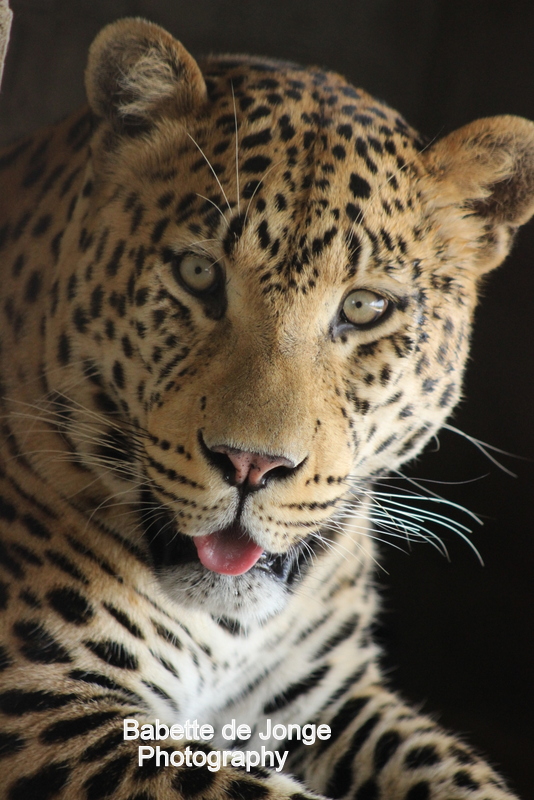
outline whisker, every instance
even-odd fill
[[[232,213],[232,209],[226,194],[222,185],[214,169],[206,155],[200,146],[191,135],[189,132],[186,132],[188,136],[193,143],[197,148],[205,160],[215,179],[220,189],[226,203],[228,207],[230,213]]]
[[[494,464],[504,472],[512,477],[517,478],[517,474],[506,467],[495,457],[490,454],[487,450],[492,450],[501,454],[517,458],[523,458],[486,443],[472,436],[449,424],[444,424],[442,429],[444,429],[457,434],[472,444],[485,455],[488,460]]]
[[[237,117],[235,95],[232,79],[230,82],[231,88],[235,125],[235,156],[236,178],[236,182],[237,204],[238,214],[240,214],[240,195],[239,172],[239,157],[238,134],[238,122]]]

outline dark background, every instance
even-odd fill
[[[411,476],[464,484],[427,485],[484,517],[484,526],[471,535],[486,564],[482,568],[468,546],[451,534],[444,537],[450,553],[450,563],[427,545],[415,545],[409,555],[384,547],[378,579],[385,602],[379,635],[389,651],[385,663],[391,682],[407,696],[484,750],[526,800],[534,800],[531,776],[534,765],[534,672],[532,578],[534,571],[531,501],[534,485],[534,427],[532,423],[534,372],[532,321],[534,222],[521,232],[508,263],[489,279],[479,311],[463,402],[452,423],[469,434],[524,458],[502,458],[518,478],[503,473],[460,436],[443,432],[438,453],[433,446],[410,469]],[[61,116],[83,101],[83,70],[88,45],[102,24],[125,15],[142,15],[169,28],[196,55],[211,51],[252,52],[331,67],[397,108],[428,137],[439,136],[479,116],[510,112],[534,119],[534,0],[403,0],[169,0],[12,0],[14,27],[0,104],[0,140],[4,142]]]

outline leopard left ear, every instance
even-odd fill
[[[132,134],[151,127],[155,120],[165,117],[180,118],[199,109],[206,102],[207,92],[203,76],[197,63],[180,42],[159,26],[139,18],[126,18],[110,24],[99,33],[90,48],[85,76],[86,90],[90,106],[96,115],[107,120],[115,132],[121,134]]]
[[[449,223],[451,235],[480,274],[499,265],[509,252],[515,231],[534,214],[534,123],[515,116],[499,116],[475,121],[450,134],[430,147],[423,155],[429,179],[425,194],[435,208],[445,229]]]

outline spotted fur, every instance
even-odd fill
[[[503,261],[515,231],[533,213],[534,125],[512,116],[481,120],[426,146],[398,114],[335,74],[247,56],[212,58],[199,64],[168,33],[141,20],[125,20],[105,28],[91,48],[86,77],[89,108],[1,153],[0,246],[3,272],[1,352],[2,408],[0,603],[2,625],[0,707],[1,796],[10,800],[49,799],[294,798],[441,800],[452,798],[502,800],[511,796],[497,774],[464,744],[404,704],[383,685],[371,632],[375,611],[370,505],[373,481],[415,455],[443,423],[459,397],[480,276]],[[284,772],[137,767],[137,743],[122,738],[122,718],[176,722],[195,719],[220,727],[233,718],[252,727],[251,750],[263,744],[291,752]],[[205,567],[197,537],[220,535],[229,548],[260,548],[263,554],[240,575]],[[276,723],[325,723],[333,735],[313,745],[259,740],[267,718]],[[380,311],[358,323],[361,298],[374,298]],[[207,275],[208,289],[195,287],[184,268],[191,263],[194,275]],[[209,746],[226,747],[220,736]]]

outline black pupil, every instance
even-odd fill
[[[195,274],[199,275],[202,271],[202,269],[201,267],[197,265],[195,268]]]

